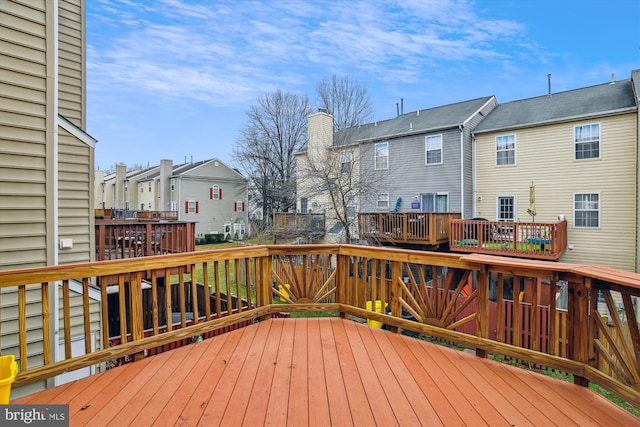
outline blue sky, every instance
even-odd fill
[[[551,74],[552,92],[557,92],[609,82],[613,72],[616,80],[629,79],[631,70],[640,68],[640,0],[497,0],[307,1],[88,0],[87,9],[87,131],[98,140],[95,166],[105,169],[118,162],[155,165],[162,159],[171,159],[176,163],[218,158],[232,166],[231,151],[246,120],[245,112],[257,98],[278,88],[308,95],[313,105],[318,105],[314,84],[332,74],[352,76],[369,89],[376,121],[396,117],[396,103],[404,98],[404,113],[495,94],[499,103],[547,94],[547,74]]]

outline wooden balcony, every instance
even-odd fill
[[[141,211],[118,209],[95,209],[94,214],[96,219],[101,219],[122,220],[126,219],[130,220],[134,219],[143,220],[169,220],[178,221],[178,211]]]
[[[549,223],[517,222],[501,222],[473,220],[451,220],[450,251],[461,252],[478,253],[557,261],[567,248],[567,220]]]
[[[195,223],[174,221],[170,222],[148,221],[142,221],[95,219],[96,261],[132,258],[165,254],[190,252],[195,250]]]
[[[435,246],[448,242],[450,234],[450,221],[461,217],[460,213],[438,213],[416,212],[397,213],[383,212],[376,212],[372,213],[359,213],[359,238],[372,243],[410,244]]]
[[[273,216],[272,234],[277,238],[282,238],[314,236],[323,236],[326,232],[325,217],[325,213],[294,213],[276,212]]]
[[[189,425],[336,424],[391,425],[568,424],[639,425],[638,419],[584,386],[595,383],[635,406],[640,406],[640,330],[638,322],[640,275],[608,268],[474,254],[457,254],[345,245],[269,245],[0,272],[3,297],[1,354],[15,354],[20,368],[12,389],[13,404],[69,403],[72,425],[99,423],[113,425],[185,424]],[[104,317],[115,302],[106,297],[106,287],[97,287],[103,297],[92,305],[85,296],[104,277],[118,277],[121,343],[93,348],[88,340],[96,315]],[[19,398],[22,387],[89,366],[101,372],[78,381]],[[151,270],[152,310],[172,316],[179,306],[179,330],[170,323],[164,332],[155,312],[147,331],[142,307],[143,273]],[[573,374],[573,384],[493,361],[489,356],[507,357],[524,365]],[[240,295],[245,303],[237,305],[233,314],[205,296],[203,313],[198,282],[211,294]],[[340,319],[271,319],[282,312],[327,312],[339,315]],[[159,279],[193,287],[190,298],[182,285],[172,297],[159,299]],[[57,339],[65,343],[58,362],[55,358],[51,313],[61,313]],[[471,355],[411,337],[419,334],[468,348]],[[547,286],[530,288],[531,298],[509,300],[506,295],[518,295],[524,278]],[[567,311],[540,305],[539,300],[554,301],[562,291],[567,297]],[[152,356],[158,348],[184,340],[196,343]],[[80,338],[86,355],[72,357],[70,338]],[[109,322],[103,320],[98,342],[110,343]],[[113,361],[127,357],[134,362],[115,368]],[[250,324],[221,336],[221,330]],[[79,284],[82,294],[74,294],[73,282]],[[193,323],[189,324],[186,313],[193,313]]]

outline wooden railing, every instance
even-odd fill
[[[148,220],[152,219],[157,220],[178,220],[178,211],[140,211],[120,209],[101,209],[94,209],[94,215],[96,219],[110,219],[114,220],[133,219]]]
[[[145,222],[122,220],[96,220],[95,228],[96,256],[97,261],[120,259],[175,253],[191,252],[195,250],[195,223],[189,222],[159,222],[155,221]]]
[[[396,213],[386,212],[376,212],[372,213],[359,213],[359,237],[371,243],[404,243],[428,245],[437,245],[449,241],[450,231],[450,220],[460,218],[460,213],[439,213],[417,212]]]
[[[473,220],[451,220],[450,250],[460,252],[479,253],[550,260],[557,261],[567,248],[567,220],[549,223],[501,222]]]
[[[325,213],[295,213],[275,212],[273,216],[272,232],[276,237],[315,235],[322,235],[326,234]]]
[[[635,405],[640,405],[640,336],[637,299],[640,295],[640,275],[608,268],[473,254],[457,254],[347,245],[286,245],[245,247],[113,261],[0,272],[2,295],[2,354],[16,354],[20,370],[13,387],[19,387],[87,366],[103,366],[128,356],[134,360],[143,359],[145,351],[235,325],[260,320],[279,312],[336,312],[345,317],[381,322],[387,329],[424,334],[474,349],[477,355],[498,354],[573,374],[575,382],[584,385],[592,381]],[[70,338],[89,337],[96,326],[96,314],[103,317],[96,351],[85,338],[85,356],[71,357]],[[152,335],[146,334],[142,300],[143,275],[151,271]],[[105,315],[115,303],[121,319],[118,335],[126,341],[105,349],[112,335]],[[232,314],[222,308],[220,294],[237,295],[243,300]],[[54,336],[66,343],[61,361],[53,361]],[[117,302],[107,297],[105,282],[115,281],[119,290]],[[164,331],[159,318],[162,311],[165,319],[178,318],[179,330],[169,323]],[[199,301],[198,283],[214,298],[204,297],[204,307]],[[566,296],[566,311],[555,308],[558,295]],[[165,286],[178,283],[177,295],[163,291]],[[58,335],[51,333],[58,312],[60,325]],[[101,297],[93,301],[88,298],[95,287]],[[189,325],[188,313],[192,313],[193,325]],[[552,302],[544,307],[540,301]]]

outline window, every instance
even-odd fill
[[[350,173],[352,168],[352,152],[349,150],[344,150],[340,152],[341,170],[342,173]]]
[[[437,135],[435,136],[426,136],[425,141],[425,159],[426,165],[437,164],[443,164],[442,151],[442,135]]]
[[[243,201],[236,201],[234,205],[234,211],[239,212],[244,212],[245,208],[245,205]]]
[[[144,192],[144,188],[143,184],[140,184],[140,192],[142,193]]]
[[[427,193],[421,195],[422,201],[421,199],[422,209],[425,212],[448,212],[448,194],[444,193]]]
[[[127,192],[128,190],[128,186],[129,182],[130,181],[126,180],[124,182],[124,191]]]
[[[222,198],[222,189],[217,185],[213,185],[210,189],[210,199],[215,200],[221,200]]]
[[[189,214],[190,213],[195,213],[197,214],[199,210],[198,202],[193,200],[190,200],[185,202],[185,213]]]
[[[589,124],[591,125],[576,126],[574,129],[575,160],[592,159],[596,159],[600,157],[599,149],[600,137],[600,124]]]
[[[511,135],[501,136],[496,137],[496,163],[498,166],[505,165],[515,165],[516,155],[515,139],[515,135]]]
[[[375,144],[375,169],[377,170],[388,169],[389,158],[388,147],[388,142],[380,143]]]
[[[576,193],[574,196],[574,227],[595,228],[599,228],[600,224],[599,220],[600,216],[600,206],[599,193]]]
[[[149,180],[148,187],[149,192],[152,192],[152,182],[150,181]]]
[[[124,204],[124,208],[125,210],[129,210],[130,208],[130,203],[129,201],[125,201]]]
[[[307,213],[308,202],[307,198],[301,198],[300,201],[300,212],[303,213]]]
[[[171,179],[170,183],[171,189],[171,191],[174,191],[175,189],[175,179]]]
[[[380,209],[388,209],[389,207],[389,193],[379,193],[377,197],[377,208]]]
[[[516,205],[516,197],[513,195],[508,195],[504,196],[497,196],[497,221],[515,221]]]
[[[148,209],[151,210],[152,208],[152,204],[150,203],[148,203]]]
[[[171,211],[176,212],[178,211],[178,203],[174,201],[172,201],[171,204]]]
[[[144,205],[145,207],[144,203],[141,203],[140,207],[140,211],[141,209],[143,212],[144,208]]]

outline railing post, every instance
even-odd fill
[[[336,278],[336,299],[337,303],[342,304],[348,304],[347,298],[348,292],[347,292],[349,284],[349,256],[338,253],[337,256],[337,262],[336,269],[337,267]],[[340,317],[346,320],[347,316],[346,313],[340,310]]]
[[[490,277],[489,270],[487,265],[483,265],[477,274],[477,289],[478,293],[477,298],[478,301],[477,306],[477,336],[481,338],[489,338],[489,306],[488,302],[489,298],[489,285]],[[476,356],[486,358],[487,354],[486,350],[476,348]]]
[[[568,311],[567,315],[568,319],[567,331],[568,343],[568,359],[587,364],[588,362],[588,345],[590,338],[588,334],[589,330],[588,325],[589,321],[588,304],[588,290],[583,278],[582,280],[576,281],[575,279],[568,281]],[[573,382],[578,385],[588,386],[589,382],[586,378],[576,375]]]
[[[144,336],[144,326],[142,292],[142,277],[140,272],[137,272],[130,275],[130,284],[129,288],[130,294],[131,320],[131,327],[132,341],[136,341],[142,339]],[[133,355],[135,362],[144,359],[144,352],[140,352]]]
[[[392,316],[398,318],[402,318],[402,308],[400,302],[400,291],[401,289],[399,285],[398,280],[402,280],[402,265],[400,261],[393,261],[391,269],[391,287],[390,291],[391,295],[391,312]],[[390,327],[390,330],[396,332],[400,332],[400,329],[396,327]]]

